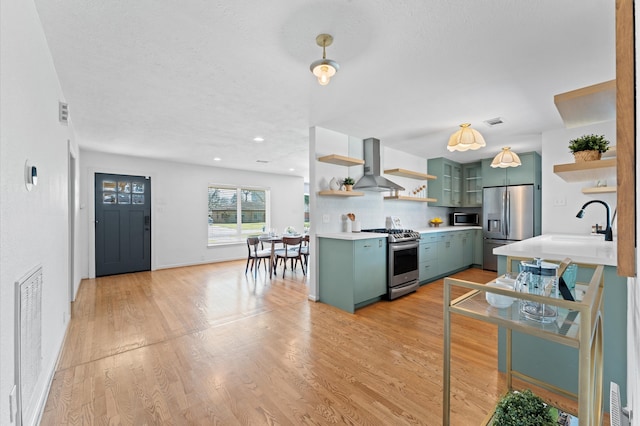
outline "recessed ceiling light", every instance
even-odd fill
[[[259,136],[255,137],[254,137],[253,141],[259,143],[264,141],[264,138]]]
[[[296,170],[294,168],[290,168],[289,171],[292,172]]]
[[[213,157],[215,158],[212,160],[217,161],[221,161],[221,158],[217,157]]]

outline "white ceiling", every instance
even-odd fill
[[[540,149],[540,133],[564,126],[552,100],[554,95],[615,78],[615,5],[613,0],[500,0],[394,1],[382,0],[300,1],[195,0],[175,1],[35,0],[80,145],[87,149],[224,167],[308,176],[308,128],[319,126],[362,138],[377,137],[387,146],[427,158],[445,156],[463,162],[494,155],[506,144],[518,152]],[[334,44],[327,48],[327,56],[342,66],[328,86],[319,86],[308,67],[323,51],[315,43],[316,35],[325,32],[334,35]],[[480,151],[449,153],[445,148],[448,136],[464,121],[484,134],[488,146]],[[500,116],[505,123],[491,128],[482,121]],[[263,136],[264,143],[253,142],[254,136]]]

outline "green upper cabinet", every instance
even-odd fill
[[[462,177],[463,175],[462,184],[462,207],[482,207],[482,191],[483,185],[482,164],[479,160],[478,162],[463,164],[462,167]]]
[[[519,154],[522,165],[518,167],[498,168],[492,168],[490,165],[493,159],[486,159],[482,160],[482,183],[483,187],[510,185],[533,184],[539,183],[541,171],[541,156],[536,152],[531,152],[527,153]]]
[[[437,176],[435,180],[429,181],[428,186],[428,194],[429,198],[434,198],[438,201],[429,203],[431,205],[449,207],[462,207],[462,198],[461,194],[462,188],[462,166],[458,163],[441,157],[427,160],[427,170],[429,174]]]

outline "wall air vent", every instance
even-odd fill
[[[491,119],[490,119],[483,121],[489,126],[493,126],[501,124],[502,124],[505,122],[499,117]]]
[[[59,119],[60,123],[64,124],[68,124],[69,112],[68,108],[68,104],[63,102],[59,102]]]

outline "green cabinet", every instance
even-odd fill
[[[386,260],[387,256],[387,243],[386,238],[376,238],[356,240],[350,240],[319,237],[319,295],[320,301],[352,313],[359,307],[379,300],[387,292]]]
[[[428,203],[431,205],[449,207],[461,207],[462,203],[462,198],[461,194],[462,186],[462,166],[458,163],[441,157],[427,160],[427,170],[429,174],[436,176],[436,179],[428,182],[428,197],[437,199],[437,201]]]
[[[428,282],[438,276],[438,233],[426,233],[421,235],[419,251],[419,282]]]
[[[461,242],[461,250],[462,254],[461,259],[462,263],[461,263],[460,267],[468,267],[474,263],[474,240],[473,236],[476,233],[472,230],[459,231],[459,238]]]
[[[483,159],[481,168],[482,180],[482,185],[485,187],[509,185],[536,184],[540,182],[541,168],[541,157],[536,151],[527,153],[519,154],[522,165],[518,167],[496,168],[491,168],[492,159]]]
[[[423,284],[453,273],[467,268],[474,264],[481,265],[482,248],[481,241],[478,248],[478,234],[481,238],[481,231],[470,229],[466,230],[422,233],[420,241],[419,262],[419,282]],[[476,261],[477,251],[480,251],[480,261]]]
[[[482,164],[479,160],[478,162],[462,164],[462,207],[482,207],[482,202],[483,177],[482,170]]]
[[[438,244],[438,271],[439,275],[445,275],[459,267],[459,257],[461,254],[461,244],[457,237],[457,232],[445,232],[440,234]]]
[[[473,265],[483,265],[483,231],[478,229],[477,229],[472,232],[474,233],[473,238],[473,246],[474,244],[473,253]]]

